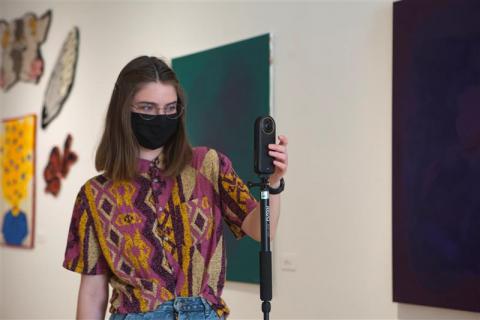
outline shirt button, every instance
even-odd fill
[[[159,180],[156,178],[154,178],[153,181],[154,183],[158,183]]]

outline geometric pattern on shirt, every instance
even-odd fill
[[[197,198],[190,201],[185,204],[188,211],[193,243],[191,244],[195,246],[198,242],[207,241],[211,239],[214,224],[212,215],[213,215],[212,209],[208,199],[205,195],[202,199]]]
[[[214,188],[216,193],[219,193],[218,186],[218,182],[217,180],[219,176],[219,167],[218,163],[219,163],[218,153],[214,149],[210,149],[205,155],[202,164],[200,168],[200,172],[204,177],[208,179],[211,184]]]
[[[222,184],[224,188],[228,193],[231,199],[244,211],[246,211],[247,199],[252,199],[248,188],[245,184],[241,183],[241,180],[237,174],[233,172],[234,173],[228,173],[222,176]]]
[[[248,187],[244,184],[237,174],[232,169],[232,172],[221,175],[221,182],[225,195],[223,195],[224,200],[228,205],[224,209],[224,214],[229,217],[226,221],[234,235],[237,239],[245,234],[240,225],[238,224],[229,223],[229,221],[235,220],[239,220],[239,218],[248,214],[247,201],[256,201],[249,191]]]
[[[115,183],[100,174],[86,183],[86,203],[91,211],[83,220],[94,228],[99,239],[98,244],[93,241],[93,232],[85,232],[77,221],[81,217],[78,213],[72,221],[73,227],[65,265],[82,272],[83,250],[77,250],[82,244],[82,234],[87,234],[90,250],[84,252],[88,260],[88,272],[96,270],[91,268],[100,257],[94,249],[101,249],[108,266],[115,274],[110,283],[114,289],[111,300],[110,312],[131,310],[135,312],[152,310],[162,301],[171,300],[175,292],[184,296],[203,294],[208,297],[219,317],[230,312],[220,295],[225,281],[226,260],[221,219],[226,221],[235,236],[241,236],[241,220],[255,204],[255,199],[249,195],[248,189],[235,174],[228,159],[214,150],[196,147],[192,164],[186,167],[180,175],[168,181],[170,195],[162,194],[163,199],[167,199],[162,211],[156,212],[158,189],[152,188],[152,180],[159,177],[144,173],[132,183],[123,182]],[[92,216],[94,222],[87,220]]]

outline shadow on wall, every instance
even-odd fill
[[[478,313],[447,309],[416,305],[402,304],[398,303],[398,310],[397,314],[399,319],[431,319],[440,320],[445,319],[452,320],[450,319],[461,320],[480,320],[480,314]]]

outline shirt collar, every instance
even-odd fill
[[[149,172],[152,168],[156,167],[160,172],[163,171],[164,163],[164,158],[163,153],[160,153],[157,157],[152,160],[145,159],[138,157],[137,158],[137,167],[140,173],[144,173]]]

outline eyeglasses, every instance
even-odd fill
[[[156,115],[166,115],[168,119],[178,119],[182,115],[184,110],[183,106],[176,103],[175,104],[171,104],[163,108],[151,103],[139,103],[135,104],[132,104],[132,108],[139,114],[142,119],[146,120],[150,120],[154,119]]]

